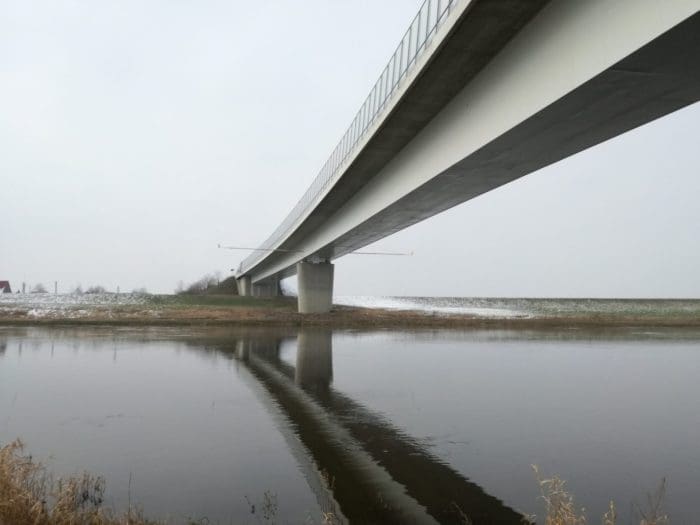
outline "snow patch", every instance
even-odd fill
[[[334,303],[339,305],[396,310],[409,310],[427,312],[449,315],[472,315],[476,317],[491,318],[505,318],[530,317],[531,313],[521,310],[500,307],[494,307],[482,304],[484,301],[476,301],[470,298],[394,297],[350,296],[340,296],[334,298]]]
[[[0,313],[11,314],[25,311],[28,317],[39,318],[57,316],[72,318],[88,316],[95,307],[107,308],[119,306],[140,305],[146,303],[147,297],[142,294],[53,294],[46,293],[42,294],[0,294]]]

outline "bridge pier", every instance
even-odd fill
[[[280,283],[278,278],[271,278],[264,281],[254,283],[252,288],[252,292],[253,296],[260,297],[275,297],[281,295],[280,290]]]
[[[279,278],[271,278],[264,281],[253,283],[250,276],[242,276],[237,280],[238,292],[240,296],[249,297],[275,297],[281,295]]]
[[[304,261],[297,263],[298,291],[298,311],[301,313],[326,313],[330,311],[332,306],[334,265],[328,262],[313,263]]]
[[[249,297],[252,296],[252,281],[250,276],[241,276],[237,281],[238,292],[239,296]]]

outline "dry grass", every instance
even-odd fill
[[[51,477],[44,466],[25,453],[21,442],[19,440],[0,448],[0,525],[144,525],[157,523],[146,519],[139,512],[130,509],[123,515],[117,515],[103,507],[104,479],[86,473],[56,480]]]
[[[159,523],[144,518],[141,512],[130,508],[124,514],[118,515],[111,510],[103,507],[105,484],[102,478],[85,473],[55,480],[51,477],[44,465],[25,454],[23,444],[18,440],[0,448],[0,525],[155,525]],[[567,490],[565,481],[557,476],[544,478],[537,467],[533,466],[545,506],[544,525],[587,525],[585,509],[577,507],[572,494]],[[663,510],[663,503],[665,496],[665,479],[656,491],[648,495],[644,508],[636,506],[640,525],[670,525],[670,520]],[[276,497],[266,494],[266,499],[261,509],[265,522],[272,522],[277,512]],[[617,515],[615,504],[611,500],[608,510],[602,517],[602,525],[616,525]],[[337,517],[333,511],[323,512],[323,523],[336,523]],[[536,522],[536,516],[526,516],[523,523],[532,523]],[[462,523],[471,523],[464,514]]]
[[[541,475],[537,466],[532,465],[540,488],[542,498],[545,504],[545,516],[544,525],[587,525],[587,521],[584,508],[578,508],[575,503],[573,495],[566,489],[564,480],[556,476],[547,479]],[[640,506],[636,507],[640,525],[670,525],[670,520],[663,510],[663,503],[665,496],[665,479],[663,479],[657,491],[648,495],[645,509]],[[618,516],[615,505],[611,500],[608,509],[602,517],[602,525],[616,525]]]

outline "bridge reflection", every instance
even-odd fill
[[[329,330],[302,328],[296,337],[297,349],[295,366],[285,362],[280,355],[281,344],[294,336],[262,333],[215,344],[215,349],[235,358],[256,381],[254,387],[264,404],[275,413],[282,413],[286,421],[278,421],[278,426],[296,457],[322,509],[337,522],[370,523],[438,523],[525,524],[523,516],[433,455],[419,442],[394,426],[385,418],[332,387],[332,335]]]

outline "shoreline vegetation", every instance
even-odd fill
[[[65,478],[55,478],[44,464],[27,454],[21,441],[16,441],[0,447],[0,524],[5,525],[155,525],[171,523],[167,520],[154,520],[146,517],[140,508],[132,506],[130,493],[128,508],[120,513],[105,506],[106,483],[103,478],[84,471]],[[557,476],[547,478],[542,475],[537,467],[533,466],[536,481],[540,491],[539,497],[544,506],[544,516],[540,519],[534,515],[523,515],[523,523],[542,523],[546,525],[587,525],[585,510],[577,505],[565,482]],[[671,523],[663,508],[665,493],[665,479],[653,494],[647,495],[646,507],[637,507],[636,512],[640,525],[667,525]],[[616,525],[618,515],[613,501],[602,518],[603,525]],[[320,523],[329,524],[339,523],[335,515],[323,513]],[[467,513],[458,507],[462,524],[473,524]],[[273,512],[265,516],[265,523],[276,523],[276,506]],[[209,523],[206,518],[195,520],[190,518],[185,522],[191,525]]]
[[[570,308],[560,311],[543,311],[520,315],[501,316],[497,315],[486,316],[461,312],[443,312],[336,305],[329,314],[299,314],[296,310],[296,297],[257,298],[218,293],[214,294],[187,294],[165,295],[131,294],[107,294],[107,299],[89,302],[79,299],[60,302],[61,296],[46,294],[44,303],[36,303],[37,295],[27,296],[27,301],[13,297],[11,302],[0,300],[0,325],[57,326],[62,325],[153,326],[267,326],[273,327],[318,326],[341,329],[365,328],[372,329],[439,328],[487,328],[522,329],[624,327],[700,327],[700,300],[615,300],[623,306],[618,310],[596,309],[595,305],[607,300],[579,300],[587,306]],[[678,303],[683,306],[667,311],[653,306]],[[646,308],[638,309],[625,307],[642,301]]]
[[[129,508],[122,514],[118,514],[104,506],[105,484],[104,479],[86,472],[65,478],[54,478],[45,465],[25,453],[24,446],[19,439],[0,448],[0,525],[77,525],[81,524],[100,525],[155,525],[159,523],[145,518],[140,510]]]

